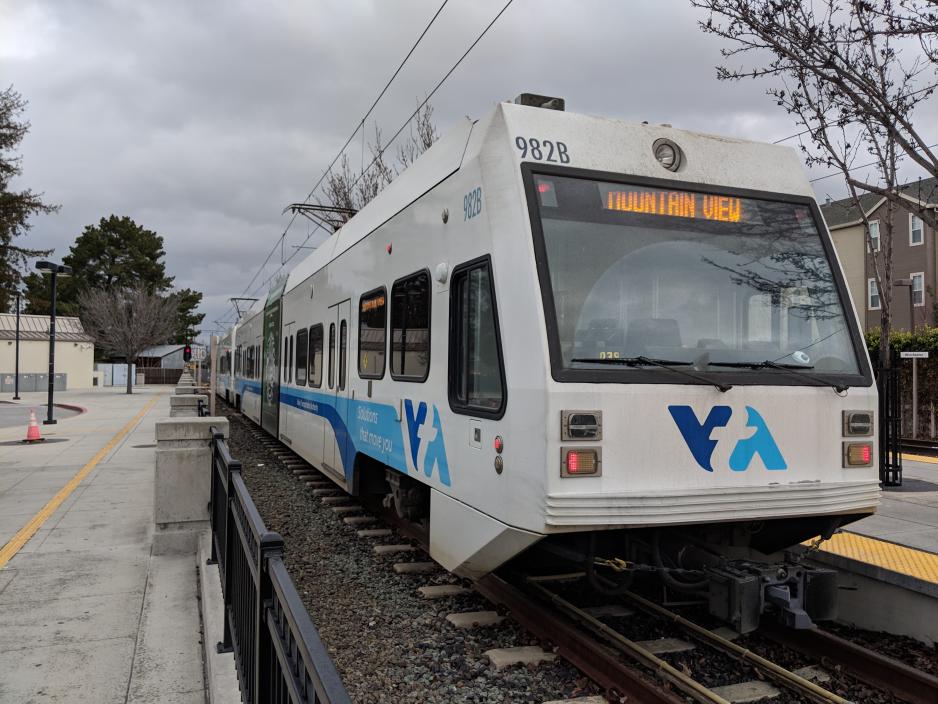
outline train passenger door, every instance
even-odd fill
[[[281,312],[281,302],[280,293],[283,289],[282,284],[279,291],[273,292],[268,297],[263,316],[262,359],[257,361],[261,364],[261,380],[262,386],[260,415],[262,428],[275,437],[279,437],[280,356]]]
[[[329,308],[333,314],[330,318],[329,339],[329,378],[333,401],[332,434],[327,429],[324,451],[324,464],[336,474],[345,479],[350,468],[346,467],[344,462],[350,443],[347,429],[349,420],[350,394],[349,362],[350,313],[351,303],[348,299]]]

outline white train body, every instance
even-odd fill
[[[429,487],[430,551],[435,560],[460,574],[479,575],[496,568],[550,535],[663,526],[768,523],[786,545],[810,537],[829,524],[873,513],[880,496],[873,432],[861,438],[866,466],[846,466],[845,411],[875,412],[878,397],[856,319],[831,242],[794,149],[504,103],[483,120],[459,124],[292,272],[283,285],[242,320],[233,339],[234,392],[243,412],[352,493],[367,493],[375,472],[387,468]],[[662,166],[652,149],[661,139],[679,148],[680,167],[675,173]],[[597,420],[596,438],[563,439],[563,433],[590,434],[594,428],[562,428],[571,416]],[[312,333],[323,325],[322,374],[317,388]],[[384,307],[385,332],[359,328],[364,313],[374,319]],[[429,305],[429,327],[409,328],[402,315],[420,319]],[[764,360],[803,369],[758,367]],[[247,349],[254,349],[253,371],[246,373]],[[655,365],[635,358],[684,363]],[[391,329],[396,302],[399,333]]]
[[[234,352],[237,334],[237,323],[231,328],[219,340],[216,352],[217,367],[216,380],[216,394],[230,403],[234,400],[235,395],[234,378]]]

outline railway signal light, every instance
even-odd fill
[[[192,358],[192,349],[190,344],[186,343],[183,350],[183,358],[184,362],[189,362]]]

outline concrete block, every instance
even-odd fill
[[[382,555],[411,552],[416,550],[415,546],[401,544],[403,545],[376,545],[373,549],[376,555]]]
[[[404,563],[394,563],[392,570],[399,574],[428,574],[437,571],[440,567],[434,562],[408,562]]]
[[[198,406],[200,400],[206,407],[208,404],[208,396],[195,394],[189,395],[174,395],[169,398],[170,406],[170,417],[198,417]]]
[[[391,536],[393,532],[391,529],[383,528],[379,529],[365,529],[357,531],[358,537],[366,538],[371,537],[384,537]]]
[[[469,594],[472,590],[457,584],[444,584],[440,585],[433,585],[420,587],[417,591],[424,599],[433,599],[457,596]]]
[[[175,387],[174,392],[175,394],[180,395],[178,394],[191,395],[197,393],[198,388],[193,385],[187,385],[185,386],[179,386]]]
[[[495,611],[476,611],[474,612],[464,612],[448,614],[445,619],[455,627],[461,629],[498,625],[505,619]]]
[[[557,656],[553,653],[548,653],[538,646],[521,646],[517,647],[491,649],[483,653],[495,667],[498,670],[514,665],[535,665],[540,663],[553,661]]]
[[[777,697],[781,694],[779,690],[767,682],[759,680],[754,680],[741,683],[711,688],[714,693],[734,704],[747,704]]]
[[[211,462],[210,432],[213,427],[227,437],[228,433],[228,420],[218,417],[162,419],[157,421],[155,431],[157,442],[154,481],[154,521],[157,527],[156,535],[165,530],[187,524],[193,529],[200,530],[209,517],[208,508],[210,496]],[[172,540],[177,540],[180,536],[172,536]]]
[[[644,648],[654,654],[660,654],[681,652],[695,649],[695,645],[687,641],[676,638],[660,638],[652,640],[640,641],[636,644]]]

